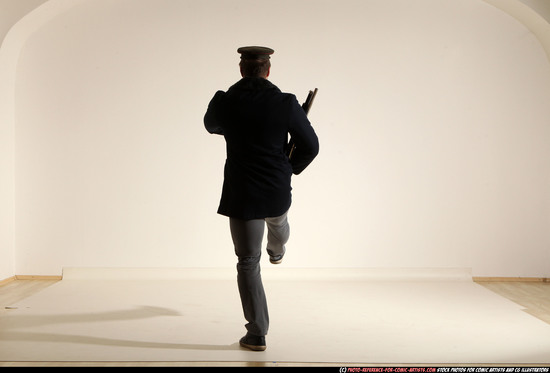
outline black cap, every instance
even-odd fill
[[[241,47],[236,51],[241,54],[241,59],[258,60],[270,59],[270,55],[274,53],[274,50],[270,48],[258,46],[249,46],[245,47]]]

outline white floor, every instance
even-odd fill
[[[520,306],[474,283],[466,272],[458,271],[408,271],[392,272],[360,270],[302,270],[271,267],[262,271],[270,309],[271,325],[266,352],[251,352],[239,348],[237,341],[245,332],[234,270],[105,270],[67,269],[62,281],[23,301],[0,310],[0,361],[130,361],[233,362],[237,361],[386,364],[550,364],[550,325],[522,311]]]

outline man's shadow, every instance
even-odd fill
[[[182,316],[179,312],[163,307],[142,306],[135,309],[92,313],[45,315],[9,314],[17,310],[9,309],[0,316],[0,340],[11,341],[53,342],[62,343],[89,344],[119,347],[131,347],[138,348],[204,350],[210,351],[231,350],[240,350],[238,342],[228,345],[218,345],[196,344],[149,342],[115,338],[108,338],[78,335],[34,332],[24,330],[46,325],[76,323],[86,323],[112,321],[124,321],[167,316]]]

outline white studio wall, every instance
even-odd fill
[[[292,234],[285,263],[286,267],[471,268],[475,276],[550,276],[550,125],[550,65],[542,46],[528,29],[506,13],[480,0],[345,0],[221,1],[209,0],[84,0],[60,13],[29,36],[20,52],[15,79],[15,270],[17,274],[59,275],[63,267],[233,267],[235,262],[227,219],[215,214],[221,188],[225,150],[223,138],[207,134],[201,120],[213,92],[226,89],[239,79],[237,47],[245,45],[266,45],[275,49],[271,80],[284,91],[295,93],[303,101],[309,88],[320,88],[310,119],[320,138],[321,154],[308,170],[294,179],[294,203],[290,215]]]

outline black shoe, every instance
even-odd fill
[[[283,254],[275,256],[270,256],[270,262],[273,264],[280,264],[283,260],[283,258],[285,254],[286,250],[285,251],[284,249]]]
[[[272,264],[280,264],[283,260],[283,258],[284,254],[282,255],[274,256],[270,256],[270,259],[269,259]]]
[[[253,351],[262,351],[266,350],[265,336],[255,336],[248,333],[245,336],[240,339],[240,346],[249,349]]]

